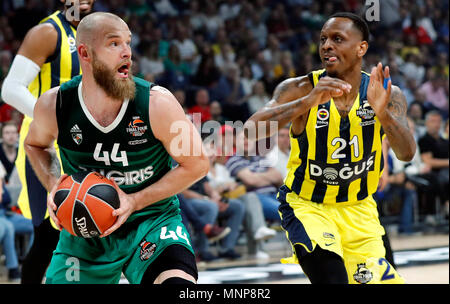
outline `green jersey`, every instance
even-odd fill
[[[149,114],[149,92],[153,84],[135,77],[136,91],[134,100],[124,100],[116,118],[110,125],[103,127],[95,120],[86,107],[81,93],[82,83],[82,77],[78,76],[60,86],[57,99],[56,114],[59,131],[57,141],[59,148],[63,171],[69,175],[82,170],[95,171],[109,178],[113,178],[119,187],[126,193],[133,193],[139,191],[156,182],[172,168],[172,159],[161,142],[155,138],[150,125]],[[153,216],[172,208],[179,208],[179,203],[175,195],[133,213],[127,221],[131,221],[140,215]]]

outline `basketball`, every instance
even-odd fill
[[[87,238],[95,237],[100,235],[113,225],[117,217],[112,216],[112,211],[120,206],[119,196],[113,184],[113,182],[96,172],[78,172],[63,179],[58,187],[54,197],[54,202],[57,206],[56,215],[62,227],[72,235]]]

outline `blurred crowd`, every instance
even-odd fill
[[[216,121],[223,125],[227,122],[245,121],[269,100],[276,85],[286,78],[305,75],[309,72],[321,68],[318,47],[320,29],[327,18],[337,11],[348,11],[364,15],[367,9],[365,1],[349,0],[334,1],[290,0],[154,0],[96,0],[95,10],[116,13],[124,19],[132,32],[133,74],[170,89],[190,117],[200,112],[201,123]],[[364,70],[368,71],[379,62],[389,66],[393,84],[399,86],[406,96],[410,124],[418,143],[416,158],[410,163],[401,163],[390,152],[389,187],[377,196],[387,207],[381,209],[383,215],[398,215],[399,233],[415,233],[414,224],[425,222],[431,225],[442,219],[448,220],[448,193],[449,27],[448,1],[426,0],[384,0],[380,2],[380,21],[369,22],[371,33],[368,52],[364,60]],[[268,155],[223,157],[214,152],[218,147],[210,146],[212,170],[207,177],[179,196],[181,203],[194,210],[182,210],[191,217],[185,217],[197,238],[198,259],[208,261],[217,257],[209,250],[208,243],[220,239],[222,243],[218,256],[236,258],[240,256],[234,249],[240,237],[240,226],[244,225],[249,245],[249,252],[259,257],[267,257],[259,242],[274,236],[275,232],[269,227],[278,222],[276,192],[286,174],[284,163],[289,153],[289,129],[281,129],[273,150]],[[26,32],[40,20],[54,11],[60,2],[49,0],[3,0],[0,5],[0,86]],[[8,105],[0,102],[0,122],[12,121],[20,129],[21,114]],[[236,142],[246,140],[240,133],[223,126],[215,131],[221,136],[229,130],[234,138],[229,148],[236,149]],[[259,158],[273,159],[266,167]],[[259,201],[258,207],[251,204]]]

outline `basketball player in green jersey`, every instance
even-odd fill
[[[115,182],[119,193],[120,207],[112,212],[118,217],[114,225],[100,236],[87,239],[73,236],[63,229],[46,276],[46,283],[118,283],[123,272],[130,283],[195,283],[198,275],[190,238],[181,220],[179,205],[176,195],[207,174],[209,167],[208,159],[204,152],[200,136],[172,94],[163,88],[131,76],[131,33],[125,22],[117,16],[109,13],[94,13],[83,18],[78,27],[77,50],[83,73],[70,81],[43,94],[35,105],[34,118],[25,142],[25,149],[33,167],[42,183],[50,193],[48,197],[48,212],[59,228],[59,222],[55,215],[56,207],[52,199],[56,189],[62,178],[54,168],[55,158],[51,151],[52,141],[57,140],[64,172],[69,175],[82,170],[98,171]],[[180,165],[172,169],[172,158]],[[71,270],[74,264],[78,262],[79,270]]]
[[[47,268],[59,237],[59,231],[52,227],[46,206],[47,192],[36,176],[25,154],[23,144],[33,117],[33,111],[37,98],[52,87],[58,86],[81,73],[81,69],[75,47],[76,28],[81,18],[92,12],[95,0],[59,0],[65,6],[62,11],[57,11],[45,18],[37,25],[30,29],[26,35],[20,47],[2,87],[2,96],[4,100],[25,115],[20,131],[19,149],[15,163],[22,186],[18,202],[18,206],[25,217],[31,219],[34,227],[34,241],[23,263],[21,283],[26,284],[40,284]]]
[[[391,85],[388,67],[383,68],[381,63],[372,69],[371,75],[361,71],[363,57],[368,50],[369,30],[364,20],[358,16],[350,13],[338,13],[329,18],[321,30],[319,52],[324,69],[312,72],[305,76],[288,79],[278,85],[270,102],[245,123],[249,135],[256,130],[257,123],[276,121],[279,129],[291,121],[291,155],[287,165],[289,172],[278,194],[280,203],[279,212],[282,219],[282,225],[293,248],[293,257],[281,261],[299,264],[312,283],[403,283],[404,281],[386,259],[382,236],[385,232],[379,222],[376,204],[371,195],[376,191],[383,170],[382,141],[385,135],[398,158],[405,161],[411,160],[415,152],[415,142],[408,129],[406,117],[406,100],[399,88]],[[269,136],[261,133],[258,137]]]

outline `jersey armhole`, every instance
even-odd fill
[[[61,31],[57,24],[56,24],[54,20],[50,19],[49,19],[42,23],[48,23],[52,25],[55,29],[57,32],[58,37],[57,38],[57,42],[53,54],[48,57],[47,58],[45,62],[45,63],[49,63],[53,61],[58,58],[60,52],[61,44]]]

